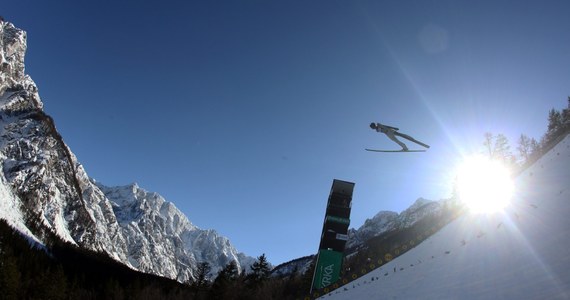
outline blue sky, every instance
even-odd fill
[[[315,1],[17,1],[0,3],[0,15],[29,33],[26,69],[38,85],[46,112],[54,117],[57,128],[92,178],[110,186],[136,182],[144,189],[157,192],[180,208],[196,226],[215,230],[229,238],[239,250],[254,257],[264,253],[275,264],[317,252],[328,193],[334,178],[355,182],[351,226],[358,227],[381,210],[403,211],[419,197],[437,200],[449,196],[453,169],[463,154],[480,152],[484,132],[502,133],[509,137],[513,151],[520,133],[539,139],[546,128],[548,109],[563,109],[570,94],[570,3],[562,1]],[[432,147],[425,153],[372,154],[363,148],[398,149],[396,145],[367,126],[372,121],[393,125]]]

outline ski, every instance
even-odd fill
[[[385,150],[369,149],[365,149],[366,151],[377,152],[426,152],[426,150]]]

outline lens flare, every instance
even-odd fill
[[[503,210],[510,202],[514,189],[514,185],[509,173],[509,170],[499,162],[480,156],[475,156],[465,160],[458,168],[457,179],[457,188],[460,199],[471,211],[479,213],[493,213]]]

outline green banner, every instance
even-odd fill
[[[338,217],[337,216],[327,215],[326,218],[327,221],[330,221],[343,224],[349,225],[350,223],[350,219]]]
[[[343,253],[330,250],[323,249],[319,251],[318,258],[313,285],[314,289],[320,289],[330,285],[334,283],[339,280],[340,276],[341,268],[343,257]]]

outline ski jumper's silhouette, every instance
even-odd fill
[[[409,135],[398,132],[399,128],[381,124],[382,123],[370,123],[370,127],[378,132],[384,133],[390,139],[402,147],[402,151],[408,151],[408,147],[402,142],[396,138],[396,136],[401,137],[420,145],[424,147],[429,148],[430,146],[415,139]]]

